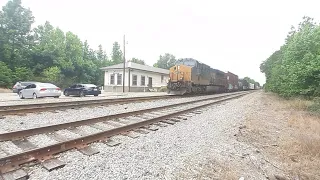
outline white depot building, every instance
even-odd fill
[[[125,65],[125,92],[143,92],[159,90],[161,87],[166,86],[168,81],[169,75],[169,70],[154,67],[135,63],[131,62],[127,62]],[[123,92],[123,63],[120,64],[118,64],[101,68],[104,72],[104,90],[108,92]]]

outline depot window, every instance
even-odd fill
[[[118,74],[117,77],[117,85],[122,85],[122,74]]]
[[[137,86],[137,75],[132,75],[132,84],[133,86]]]
[[[141,86],[145,86],[145,76],[141,76]]]
[[[111,76],[110,74],[110,84],[115,84],[115,77],[113,73]]]

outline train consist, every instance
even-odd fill
[[[254,85],[255,84],[249,83],[243,79],[239,79],[237,75],[230,72],[224,72],[217,69],[214,69],[209,66],[191,58],[185,58],[177,60],[174,66],[170,68],[169,73],[169,79],[167,87],[169,94],[181,95],[185,94],[216,93],[230,92],[247,90],[254,89],[260,88]]]

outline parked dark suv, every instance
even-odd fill
[[[102,93],[101,92],[101,91],[96,85],[92,84],[75,84],[70,87],[65,89],[64,91],[64,95],[66,96],[73,95],[81,97],[88,95],[92,95],[97,96]]]

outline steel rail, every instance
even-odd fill
[[[231,94],[224,94],[204,99],[205,98],[194,100],[188,101],[181,103],[176,103],[169,105],[151,108],[121,113],[93,118],[76,121],[74,121],[66,123],[57,124],[53,125],[45,126],[17,131],[16,131],[5,133],[0,134],[0,141],[7,141],[16,139],[20,139],[25,137],[38,134],[47,133],[58,130],[65,129],[72,127],[76,127],[89,124],[92,124],[112,119],[120,118],[148,112],[167,108],[176,107],[182,105],[209,100],[220,98],[236,94],[243,94],[241,93],[235,93]]]
[[[75,148],[81,148],[85,147],[89,144],[100,140],[104,140],[109,137],[125,132],[142,127],[158,122],[164,119],[171,118],[175,116],[183,114],[194,110],[212,105],[221,102],[240,97],[250,93],[243,93],[235,95],[228,95],[231,96],[211,102],[185,109],[175,112],[160,116],[156,117],[143,121],[131,124],[97,133],[82,137],[69,140],[44,147],[34,149],[20,153],[8,156],[0,159],[0,173],[5,173],[19,168],[20,165],[33,161],[39,160],[50,159],[53,155]]]

